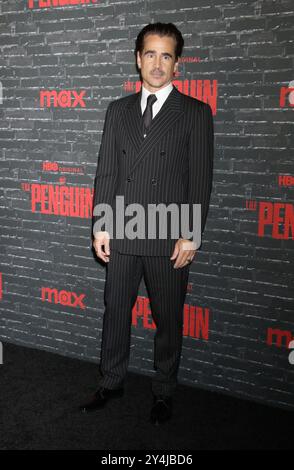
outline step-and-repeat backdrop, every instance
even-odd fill
[[[173,83],[183,93],[209,103],[213,111],[215,131],[214,181],[210,209],[202,246],[191,267],[184,312],[183,345],[179,382],[273,405],[294,409],[294,324],[293,258],[294,218],[293,112],[294,100],[293,50],[293,2],[289,0],[270,1],[218,2],[210,0],[101,1],[55,0],[1,0],[1,76],[0,87],[1,193],[0,340],[95,362],[99,364],[104,307],[105,266],[96,258],[91,242],[91,222],[93,186],[106,108],[111,101],[138,91],[141,85],[135,66],[134,46],[137,34],[148,22],[174,22],[185,38],[185,48]],[[153,376],[153,343],[155,327],[143,279],[132,314],[132,333],[130,371]]]

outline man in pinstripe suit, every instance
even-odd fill
[[[140,92],[115,100],[108,106],[100,149],[95,184],[93,227],[94,240],[93,244],[98,257],[106,263],[105,306],[99,382],[98,388],[91,400],[80,407],[84,412],[103,407],[108,400],[122,396],[124,390],[123,385],[128,366],[130,347],[131,312],[136,300],[139,285],[143,275],[149,296],[153,318],[157,328],[154,340],[154,367],[156,372],[152,381],[153,403],[150,415],[151,423],[158,424],[166,421],[172,416],[172,396],[176,386],[182,343],[183,309],[188,280],[190,264],[200,246],[196,246],[191,237],[185,238],[181,229],[177,240],[172,238],[169,224],[166,238],[141,238],[117,237],[108,231],[106,225],[98,224],[99,217],[94,208],[101,203],[108,204],[114,211],[118,196],[124,196],[126,211],[130,204],[140,204],[144,209],[150,204],[189,204],[189,215],[193,217],[193,205],[201,204],[201,233],[203,233],[208,211],[212,182],[213,154],[213,122],[211,109],[209,105],[179,92],[172,82],[184,44],[180,31],[172,24],[155,23],[145,26],[137,37],[135,53],[142,80],[142,86]],[[118,227],[120,215],[116,213],[114,223]]]

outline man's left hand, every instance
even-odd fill
[[[176,263],[175,261],[173,268],[180,268],[188,265],[192,261],[194,257],[196,252],[195,243],[185,239],[180,238],[176,243],[175,246],[173,253],[170,259],[171,260],[172,260],[176,259]]]

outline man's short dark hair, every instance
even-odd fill
[[[181,56],[184,45],[184,40],[181,33],[176,26],[172,23],[164,23],[159,22],[155,23],[151,23],[145,26],[140,32],[137,37],[135,47],[135,55],[137,58],[137,52],[139,51],[141,56],[144,46],[144,39],[147,35],[152,34],[156,34],[160,36],[168,36],[172,37],[176,40],[175,57],[177,62],[179,57]]]

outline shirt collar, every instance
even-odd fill
[[[157,91],[158,92],[153,93],[148,90],[142,84],[142,93],[141,102],[143,106],[147,103],[147,99],[150,94],[155,94],[157,99],[158,104],[163,104],[163,103],[166,99],[173,88],[173,85],[171,81],[169,84]]]

